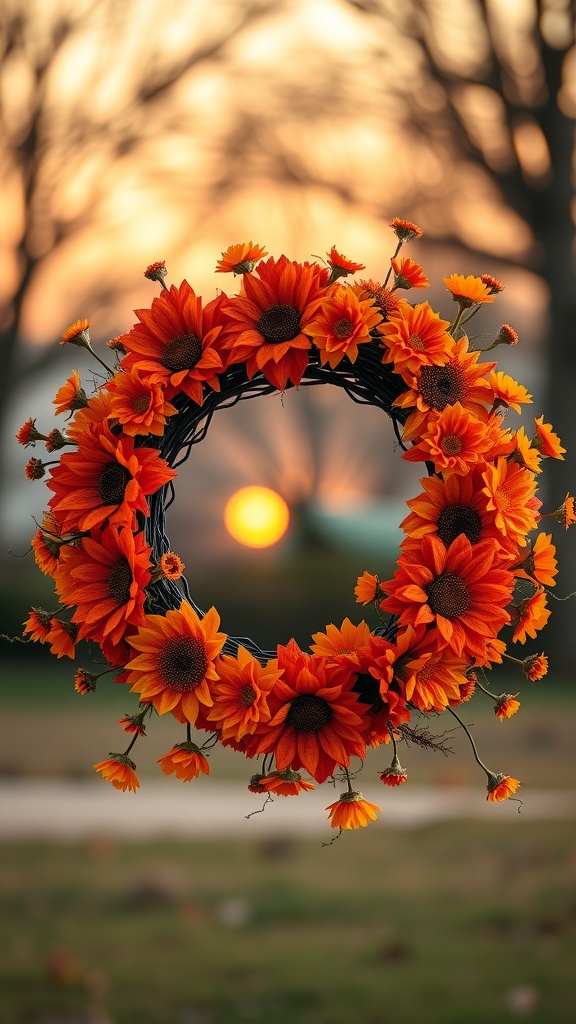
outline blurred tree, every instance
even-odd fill
[[[182,161],[178,152],[178,136],[183,134],[181,92],[199,68],[216,67],[234,77],[228,53],[245,31],[276,8],[275,0],[221,0],[210,6],[199,0],[172,1],[168,8],[143,0],[79,0],[75,3],[56,0],[3,0],[0,24],[0,166],[4,183],[2,295],[4,302],[0,320],[0,409],[19,378],[44,368],[56,355],[54,345],[17,346],[30,335],[31,309],[41,294],[46,305],[46,282],[54,265],[70,266],[70,255],[79,242],[90,238],[99,272],[102,268],[102,236],[114,221],[118,206],[131,204],[131,194],[160,182],[164,190],[170,190],[170,176],[181,177]],[[71,313],[89,308],[92,315],[127,285],[108,243],[104,273],[98,284],[91,274],[78,274]],[[195,156],[186,150],[185,163],[188,189]]]

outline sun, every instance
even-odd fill
[[[268,488],[261,486],[247,486],[236,491],[227,501],[224,512],[224,520],[226,528],[233,538],[245,546],[256,548],[268,547],[278,542],[285,533],[289,524],[290,516],[287,504],[279,494]]]

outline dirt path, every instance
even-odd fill
[[[249,793],[244,786],[212,780],[198,780],[186,785],[168,779],[143,781],[141,789],[135,794],[118,792],[100,780],[81,781],[16,779],[0,782],[0,841],[39,839],[77,840],[98,834],[107,834],[127,839],[237,837],[290,834],[309,835],[328,834],[326,807],[340,792],[327,785],[295,798],[277,798],[265,807],[264,812],[246,816],[262,807],[263,798]],[[448,819],[477,819],[512,822],[519,811],[523,820],[571,820],[576,818],[576,791],[521,789],[522,803],[486,804],[483,787],[410,787],[408,783],[402,790],[368,787],[363,790],[365,798],[379,805],[382,811],[375,824],[387,828],[415,828]]]

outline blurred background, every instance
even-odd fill
[[[499,366],[526,386],[569,450],[564,462],[547,463],[541,498],[553,510],[575,486],[576,294],[574,271],[574,127],[576,111],[576,56],[572,0],[165,0],[0,0],[0,417],[0,606],[3,634],[17,635],[32,604],[52,607],[52,589],[25,551],[49,495],[43,482],[27,482],[14,432],[31,416],[46,433],[56,424],[51,399],[74,368],[89,388],[96,369],[85,353],[57,344],[65,326],[88,316],[96,349],[128,329],[158,291],[142,274],[148,263],[165,258],[171,283],[186,278],[205,301],[236,284],[213,269],[228,244],[249,239],[297,261],[325,255],[332,245],[367,268],[363,275],[381,281],[394,248],[393,215],[416,221],[426,234],[404,250],[425,268],[432,287],[419,295],[448,319],[454,306],[440,279],[451,273],[496,275],[506,290],[472,322],[480,347],[506,322],[521,336],[518,348],[497,351]],[[212,1024],[221,1020],[407,1021],[424,1006],[431,1021],[574,1020],[576,993],[568,965],[574,943],[576,850],[569,825],[559,822],[546,831],[510,818],[507,824],[439,826],[422,833],[345,837],[328,851],[285,835],[275,844],[132,846],[97,835],[80,846],[5,845],[6,949],[0,976],[0,1022]],[[352,595],[357,575],[367,568],[385,578],[393,572],[405,500],[419,492],[418,469],[402,462],[389,421],[374,409],[360,409],[336,388],[308,388],[223,410],[179,474],[177,500],[169,513],[168,531],[198,605],[219,607],[225,630],[271,647],[293,635],[303,644],[329,621],[361,617]],[[73,666],[54,661],[43,647],[3,643],[1,769],[5,782],[42,777],[84,781],[93,763],[123,741],[113,717],[134,709],[116,686],[82,698],[72,690]],[[470,712],[496,768],[521,776],[525,787],[573,787],[573,603],[556,603],[542,643],[552,663],[549,678],[526,694],[517,720],[498,726],[488,703]],[[269,547],[250,547],[231,536],[224,524],[225,504],[240,487],[270,487],[286,500],[292,519],[284,537]],[[453,759],[410,751],[411,780],[441,786],[481,782],[458,736]],[[557,530],[559,597],[574,589],[576,558],[573,536]],[[145,776],[176,737],[162,718],[137,761]],[[244,780],[246,764],[213,758],[213,773]],[[218,908],[228,900],[243,906],[230,927]],[[191,956],[200,965],[178,991]],[[229,875],[241,868],[245,882],[232,885]],[[253,946],[234,932],[249,928]],[[500,685],[516,692],[516,677]]]

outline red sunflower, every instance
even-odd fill
[[[115,645],[123,639],[129,626],[136,627],[144,623],[145,589],[151,578],[150,548],[145,544],[143,533],[134,534],[127,528],[108,526],[101,530],[95,530],[92,535],[81,540],[78,547],[65,549],[62,553],[56,577],[56,587],[62,604],[77,607],[71,619],[79,626],[78,639],[93,639],[101,643],[105,638]]]
[[[508,570],[493,567],[499,550],[495,541],[487,540],[472,546],[465,534],[460,534],[447,549],[437,535],[425,535],[419,545],[404,552],[398,560],[398,568],[393,579],[382,583],[380,588],[389,595],[381,603],[381,609],[399,615],[399,624],[416,626],[427,624],[435,631],[434,640],[439,648],[449,646],[458,657],[470,658],[485,657],[485,642],[494,638],[511,619],[507,607],[511,600],[514,578]]]
[[[284,389],[290,380],[295,386],[299,384],[308,362],[311,343],[305,332],[315,310],[312,304],[320,295],[320,289],[327,284],[328,271],[314,264],[292,262],[282,255],[277,261],[272,258],[259,264],[255,273],[244,277],[240,294],[231,300],[224,310],[232,320],[222,347],[233,350],[233,362],[246,361],[246,371],[250,380],[259,370],[277,389]]]
[[[352,688],[355,677],[348,667],[328,663],[325,658],[303,653],[293,639],[287,646],[278,648],[278,663],[284,674],[271,691],[268,700],[271,716],[270,721],[258,729],[255,735],[254,754],[275,752],[277,770],[304,768],[318,782],[324,782],[337,766],[348,766],[351,756],[364,757],[365,743],[363,737],[363,715],[367,708],[360,703]]]
[[[220,390],[218,374],[222,372],[223,364],[215,345],[220,328],[205,325],[201,298],[197,297],[186,280],[178,288],[173,285],[153,300],[151,308],[136,311],[139,322],[120,339],[128,353],[121,363],[124,370],[136,369],[142,378],[151,377],[153,381],[163,383],[168,400],[182,391],[199,406],[203,401],[203,387],[205,383],[215,390]]]
[[[137,654],[127,663],[124,679],[131,687],[131,691],[140,694],[140,700],[152,703],[160,715],[171,711],[179,719],[195,723],[201,707],[212,707],[212,688],[217,677],[214,662],[226,639],[226,635],[218,631],[220,620],[218,613],[212,607],[201,620],[188,601],[183,601],[179,609],[167,611],[166,615],[146,615],[144,624],[128,641]]]
[[[150,515],[146,496],[154,493],[176,475],[154,449],[135,446],[134,438],[116,437],[104,423],[83,431],[78,441],[78,450],[62,456],[47,484],[54,494],[49,504],[65,530],[89,530],[108,519],[111,524],[132,526],[135,511]]]

